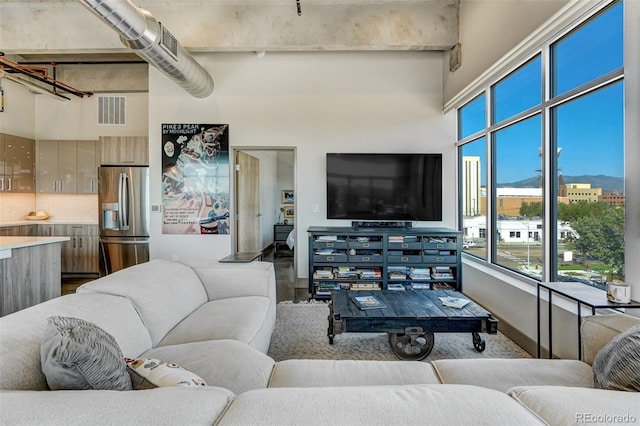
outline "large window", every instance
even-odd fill
[[[557,39],[542,43],[537,52],[519,64],[511,64],[513,71],[503,78],[489,82],[481,93],[458,109],[458,132],[461,172],[460,223],[465,235],[465,252],[498,266],[534,279],[552,281],[578,281],[601,287],[605,281],[624,280],[624,191],[623,6],[621,2],[613,3]]]

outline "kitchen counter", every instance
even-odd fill
[[[0,227],[14,226],[27,225],[50,224],[71,225],[97,225],[99,221],[75,220],[57,220],[53,219],[39,220],[24,220],[0,222]]]
[[[45,244],[58,243],[70,240],[70,237],[58,236],[60,237],[22,236],[0,236],[0,251],[27,247]],[[1,255],[0,258],[4,258]]]
[[[71,239],[65,236],[51,237],[19,236],[1,236],[0,241],[0,316],[6,315],[61,295],[61,244]]]

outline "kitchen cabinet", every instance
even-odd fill
[[[97,193],[97,175],[98,159],[97,141],[53,140],[39,140],[37,146],[37,187],[39,193]]]
[[[71,239],[62,243],[61,254],[61,269],[62,273],[99,273],[98,260],[99,238],[97,225],[75,224],[66,225],[64,224],[41,224],[40,227],[40,235],[45,236],[67,236]]]
[[[99,149],[97,141],[86,141],[77,141],[77,193],[97,193],[98,172],[98,168],[100,164],[99,157]]]
[[[149,166],[148,137],[112,136],[100,137],[100,165],[136,165]]]
[[[35,140],[12,135],[0,133],[0,193],[30,193],[34,192]]]
[[[37,234],[35,227],[37,225],[15,225],[11,226],[6,226],[0,227],[0,236],[36,236]]]

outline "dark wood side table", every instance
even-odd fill
[[[577,303],[578,331],[578,359],[582,360],[581,332],[580,328],[581,324],[581,305],[590,306],[592,315],[596,315],[596,309],[608,308],[612,309],[631,308],[640,308],[640,302],[633,300],[629,303],[618,303],[612,302],[607,299],[606,291],[578,282],[539,282],[537,286],[537,357],[541,358],[541,321],[540,302],[541,288],[547,290],[548,294],[548,316],[549,358],[552,358],[552,295],[555,293],[563,296]]]

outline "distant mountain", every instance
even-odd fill
[[[564,182],[567,184],[572,183],[590,183],[592,188],[602,188],[602,193],[613,192],[624,193],[624,178],[601,175],[595,175],[567,176],[563,175]],[[510,183],[498,184],[499,188],[511,187],[522,188],[535,188],[539,187],[539,177],[536,176],[515,182]]]

